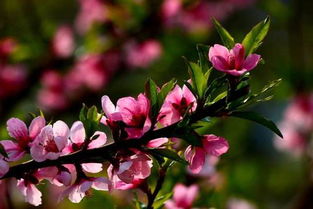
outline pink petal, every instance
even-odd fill
[[[206,152],[211,155],[215,156],[219,156],[227,152],[229,148],[229,144],[228,144],[227,140],[221,137],[217,137],[217,136],[210,134],[212,135],[205,135],[203,139],[203,145]]]
[[[31,123],[29,127],[29,137],[33,139],[39,134],[41,130],[45,125],[46,122],[44,118],[40,116],[39,116],[35,118],[34,118]]]
[[[174,191],[173,198],[176,204],[181,207],[182,205],[185,206],[184,203],[186,198],[187,192],[187,187],[182,184],[176,184],[174,188]]]
[[[243,68],[249,71],[256,67],[259,62],[261,58],[261,56],[256,54],[250,54],[246,59],[243,64]]]
[[[60,183],[62,184],[60,185],[68,186],[70,185],[72,181],[72,177],[71,173],[70,173],[66,171],[62,171],[59,175],[56,176],[56,180]]]
[[[173,200],[169,200],[165,202],[165,208],[168,209],[181,209],[181,208],[177,206],[175,202]]]
[[[183,96],[186,100],[188,104],[194,103],[193,104],[192,110],[194,111],[196,108],[196,99],[195,97],[188,87],[184,85],[182,89],[183,93]]]
[[[86,136],[85,129],[83,123],[80,121],[76,121],[72,126],[70,132],[70,138],[73,143],[78,143],[76,144],[84,143]]]
[[[48,167],[39,169],[36,173],[36,177],[39,181],[45,179],[50,180],[48,181],[52,181],[55,178],[58,173],[58,168],[53,166],[54,167]]]
[[[114,105],[108,96],[107,97],[106,95],[102,97],[101,100],[102,104],[102,108],[104,112],[107,117],[111,117],[109,116],[116,111],[116,109]]]
[[[243,45],[238,43],[234,46],[234,48],[229,52],[232,54],[235,59],[235,68],[237,69],[241,68],[242,64],[243,64],[245,55],[245,51]]]
[[[64,138],[68,138],[69,134],[69,129],[67,125],[67,124],[62,121],[58,120],[60,121],[55,122],[53,125],[53,131],[55,136],[58,136]]]
[[[92,188],[98,190],[105,191],[109,191],[111,188],[111,183],[108,179],[100,177],[101,178],[97,178],[93,181]]]
[[[7,129],[10,136],[18,140],[27,140],[28,138],[28,131],[25,123],[19,119],[17,118],[12,118],[7,121]]]
[[[193,173],[199,173],[201,170],[205,162],[205,152],[202,148],[198,147],[193,148],[192,146],[188,146],[185,152],[185,156],[186,160],[190,163],[189,168]]]
[[[209,59],[212,63],[212,58],[215,57],[221,57],[225,59],[223,60],[227,60],[229,56],[229,50],[225,47],[221,45],[217,44],[216,44],[212,47],[210,47],[209,52]]]
[[[104,132],[96,131],[94,135],[93,136],[99,135],[98,136],[98,137],[90,142],[88,146],[88,149],[98,148],[102,146],[106,143],[107,139],[107,137],[105,133]]]
[[[142,134],[144,134],[151,129],[151,124],[152,126],[151,121],[148,114],[147,116],[144,124],[144,126],[142,130]]]
[[[35,185],[31,184],[28,187],[28,193],[27,191],[26,201],[35,206],[37,206],[41,204],[42,202],[41,198],[42,194],[36,187]]]
[[[0,142],[3,146],[8,155],[8,159],[6,160],[13,162],[11,161],[16,161],[21,159],[24,156],[25,152],[26,151],[21,150],[20,146],[16,143],[10,140],[2,140]]]
[[[168,138],[157,138],[159,139],[155,139],[148,142],[146,146],[150,148],[156,148],[161,146],[168,142]]]
[[[222,57],[218,56],[214,56],[211,61],[214,68],[218,69],[217,70],[224,71],[231,70],[229,69],[229,65],[227,61],[227,60]]]
[[[141,93],[142,94],[139,94],[137,99],[138,101],[138,105],[140,106],[141,112],[142,113],[143,113],[148,116],[149,114],[150,108],[150,104],[149,100],[145,95]]]
[[[85,181],[80,185],[74,185],[71,187],[70,187],[69,191],[66,191],[65,194],[68,193],[69,197],[69,200],[74,203],[79,203],[86,195],[86,191],[89,190],[92,184],[92,182],[90,181]]]
[[[240,76],[246,73],[247,72],[249,72],[245,69],[239,70],[233,69],[235,70],[227,70],[221,71],[226,73],[229,74],[230,74],[234,76]]]
[[[26,184],[24,180],[18,180],[17,185],[18,188],[25,198],[25,201],[35,206],[37,206],[41,204],[41,198],[42,194],[41,193],[35,186],[36,185],[30,184]]]
[[[84,171],[91,173],[98,173],[102,171],[102,164],[100,163],[84,163],[83,165],[82,163],[82,167]]]
[[[43,152],[43,148],[37,144],[34,144],[31,146],[30,153],[32,157],[35,161],[40,162],[44,161],[46,159]]]
[[[188,206],[191,206],[198,194],[199,190],[198,186],[194,184],[194,185],[189,186],[189,188],[187,190],[186,197],[185,195],[186,199],[185,200]]]
[[[69,130],[68,126],[62,121],[57,121],[57,122],[53,124],[54,140],[56,144],[59,151],[62,151],[66,146],[68,144]]]
[[[121,163],[120,162],[119,168],[117,172],[117,174],[120,174],[126,171],[127,169],[128,171],[133,164],[133,161],[126,161]]]

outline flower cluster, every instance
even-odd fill
[[[18,188],[25,197],[26,201],[34,205],[39,205],[41,201],[41,193],[35,186],[44,179],[49,180],[52,184],[65,187],[62,197],[67,195],[71,201],[77,203],[82,199],[90,188],[107,191],[113,189],[119,189],[123,190],[138,187],[151,174],[152,158],[145,149],[130,148],[130,149],[118,151],[110,161],[107,171],[108,179],[103,177],[90,177],[86,175],[103,171],[103,165],[99,163],[73,163],[42,168],[25,173],[18,177]],[[77,121],[69,128],[67,124],[60,120],[52,124],[46,124],[44,117],[38,116],[32,120],[28,128],[24,122],[16,118],[11,118],[7,123],[8,134],[15,140],[4,140],[0,142],[8,156],[2,156],[1,163],[1,176],[5,175],[9,169],[8,163],[22,159],[26,153],[30,155],[35,162],[43,162],[47,160],[54,160],[74,152],[103,147],[107,141],[106,133],[96,130],[91,136],[87,136],[83,121]],[[115,140],[124,140],[139,139],[149,131],[157,129],[157,122],[164,127],[169,126],[180,121],[188,111],[192,112],[196,111],[197,104],[196,99],[186,86],[180,87],[177,84],[165,99],[156,121],[151,120],[151,104],[146,94],[139,94],[137,98],[129,97],[120,98],[115,106],[107,95],[102,97],[102,107],[105,115],[101,119],[101,123],[110,128]],[[186,151],[186,160],[190,161],[190,166],[195,172],[199,172],[204,163],[205,155],[219,156],[227,151],[229,145],[225,139],[212,135],[203,135],[202,140],[203,146],[188,147]],[[170,140],[166,138],[157,138],[145,143],[147,149],[161,148]]]
[[[299,156],[306,153],[306,149],[309,145],[313,130],[313,96],[309,94],[303,94],[295,97],[290,103],[284,113],[283,120],[279,125],[281,129],[284,134],[284,140],[276,139],[275,144],[278,149],[289,151],[294,154]]]
[[[242,44],[237,43],[231,38],[226,45],[229,49],[217,44],[212,47],[198,46],[199,58],[199,63],[186,61],[191,78],[179,86],[174,79],[160,87],[150,78],[145,85],[145,91],[136,97],[121,97],[114,104],[106,94],[101,99],[102,111],[98,111],[96,106],[88,107],[84,105],[79,114],[79,119],[70,126],[60,120],[48,123],[42,114],[31,121],[29,125],[17,118],[12,118],[7,121],[7,130],[11,139],[0,141],[0,179],[12,177],[17,178],[17,187],[24,196],[26,201],[36,206],[41,204],[41,193],[36,186],[44,180],[48,180],[51,184],[63,188],[59,200],[68,197],[73,203],[78,203],[93,189],[105,191],[117,190],[140,189],[147,194],[148,200],[147,208],[151,209],[164,180],[166,171],[176,162],[188,165],[190,172],[198,176],[208,173],[208,168],[213,165],[212,160],[216,163],[221,155],[225,154],[229,148],[229,143],[225,138],[199,130],[205,127],[202,123],[210,124],[210,117],[236,116],[255,121],[269,128],[281,136],[275,124],[261,116],[236,111],[254,99],[252,95],[248,90],[247,72],[255,68],[260,60],[260,55],[252,54],[263,39],[254,39],[255,43],[250,40],[244,40]],[[98,57],[87,57],[84,63],[79,63],[75,70],[73,81],[79,75],[76,81],[95,89],[102,87],[103,79],[100,74],[87,74],[84,70],[89,67],[97,70],[102,60]],[[167,201],[165,206],[169,209],[182,208],[190,209],[199,188],[194,185],[188,188],[180,184],[175,187],[173,200]],[[62,76],[50,70],[47,74],[47,89],[53,92],[63,91],[68,88],[57,88]],[[159,172],[159,179],[153,193],[149,187],[147,179],[151,175],[153,167],[157,167]],[[223,76],[211,79],[209,76],[212,70],[222,71]],[[24,160],[26,155],[31,161],[10,167],[9,163]],[[269,23],[267,19],[259,24],[264,25],[261,33],[266,34]],[[55,50],[56,53],[62,51],[61,56],[67,55],[71,50]],[[185,141],[179,146],[174,146],[173,142],[178,140]],[[228,89],[224,92],[220,93],[218,88]],[[78,90],[76,86],[71,86],[74,92]],[[68,33],[66,27],[62,33]],[[92,4],[97,1],[87,1]],[[67,42],[70,49],[71,43]],[[144,62],[145,58],[138,62]]]
[[[0,99],[4,99],[5,98],[13,95],[17,93],[22,90],[22,89],[26,83],[27,74],[26,70],[24,66],[20,64],[11,64],[9,61],[10,56],[12,55],[18,46],[17,42],[14,39],[10,38],[5,38],[1,40],[0,41],[0,81],[1,85],[0,92]]]

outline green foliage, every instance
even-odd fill
[[[163,85],[158,94],[158,106],[161,107],[165,99],[169,92],[173,89],[176,84],[176,80],[174,79],[172,79],[172,80]]]
[[[230,49],[234,47],[235,43],[234,39],[226,29],[214,18],[213,17],[213,21],[212,19],[214,25],[216,29],[219,34],[222,41],[225,46]]]
[[[148,80],[145,85],[145,91],[146,95],[149,99],[150,100],[151,112],[151,117],[154,118],[158,113],[159,108],[158,99],[158,92],[157,88],[158,88],[154,81],[152,79],[148,79]]]
[[[210,67],[210,65],[208,61],[208,58],[209,46],[207,46],[202,44],[198,44],[197,46],[197,50],[199,59],[199,64],[203,72],[211,73],[210,72],[212,71],[209,71]],[[206,76],[209,77],[209,75]]]
[[[99,130],[99,122],[102,116],[103,115],[99,114],[96,106],[93,106],[89,108],[84,104],[80,111],[79,118],[80,120],[84,125],[86,133],[87,139],[90,139],[95,132],[95,131]]]
[[[202,99],[204,96],[205,91],[207,87],[207,84],[211,69],[209,69],[205,72],[207,73],[203,73],[201,66],[193,62],[191,62],[186,59],[185,60],[185,61],[188,67],[188,71],[190,75],[191,79],[191,86],[193,90],[193,91],[199,99]]]
[[[151,79],[148,79],[145,85],[145,93],[146,95],[150,101],[151,109],[151,118],[154,119],[156,118],[161,107],[166,97],[171,90],[172,90],[176,83],[176,81],[177,80],[173,79],[162,86],[162,87],[158,92],[158,87],[155,82]]]
[[[154,208],[158,209],[162,209],[164,205],[164,203],[172,197],[173,193],[174,192],[170,192],[168,193],[167,193],[163,195],[162,195],[155,200],[154,205],[153,203]]]
[[[243,46],[244,46],[246,51],[246,55],[252,54],[253,52],[257,50],[257,48],[261,45],[263,40],[267,34],[270,26],[270,19],[268,16],[265,20],[259,23],[255,26],[253,27],[251,31],[247,34],[242,42]]]
[[[255,112],[245,111],[237,111],[233,112],[229,115],[231,116],[240,118],[245,119],[256,122],[257,123],[266,127],[271,130],[279,136],[283,138],[283,136],[282,134],[275,124],[275,123],[268,119],[262,116]]]
[[[165,157],[167,158],[183,164],[188,165],[188,162],[182,158],[175,152],[171,150],[167,149],[149,149],[148,152],[154,156],[161,157]]]

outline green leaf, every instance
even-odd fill
[[[145,85],[145,92],[147,97],[149,98],[151,107],[151,113],[153,117],[158,113],[158,97],[157,86],[153,80],[149,78]]]
[[[159,209],[163,208],[165,201],[169,200],[172,196],[173,194],[173,192],[172,192],[165,194],[159,197],[155,200],[154,205],[153,203],[154,208]]]
[[[250,105],[253,104],[261,102],[268,101],[273,98],[273,95],[271,94],[272,90],[276,87],[281,83],[282,79],[278,79],[273,81],[272,81],[265,86],[263,88],[260,92],[251,95],[244,101],[243,102],[240,107],[245,107]]]
[[[225,91],[219,94],[219,95],[214,98],[212,102],[207,103],[205,104],[211,105],[215,103],[221,99],[225,98],[227,95],[227,91]]]
[[[197,48],[199,59],[199,64],[203,72],[206,72],[210,67],[208,60],[208,58],[209,46],[204,45],[200,44],[199,45],[198,43]]]
[[[283,138],[283,136],[281,132],[277,127],[275,123],[268,119],[255,112],[245,111],[237,111],[231,113],[230,116],[236,117],[248,120],[253,121],[262,125],[273,131],[275,133],[282,138]]]
[[[92,106],[92,107],[88,109],[87,114],[87,119],[89,120],[98,122],[99,118],[97,110],[97,107],[96,106]]]
[[[163,85],[158,95],[158,104],[159,108],[161,107],[165,99],[169,92],[173,89],[176,84],[176,80],[174,79],[172,79],[172,80]]]
[[[246,55],[252,54],[262,43],[263,40],[267,34],[270,26],[270,19],[268,16],[265,20],[259,23],[255,26],[252,29],[245,37],[242,43],[245,49],[246,53]]]
[[[234,47],[235,43],[234,39],[226,29],[222,27],[222,26],[214,17],[213,19],[213,23],[216,29],[219,34],[224,45],[229,49],[230,49]]]
[[[175,152],[168,149],[149,149],[149,152],[153,155],[157,155],[162,157],[166,157],[167,158],[178,162],[183,164],[188,165],[188,162],[182,158]]]
[[[83,104],[83,106],[80,111],[79,118],[80,121],[86,121],[87,119],[86,115],[87,117],[87,108],[85,104]]]
[[[207,84],[207,80],[204,75],[201,68],[198,64],[191,62],[190,62],[186,59],[185,59],[192,82],[192,84],[191,84],[193,88],[197,94],[198,98],[203,98],[204,92],[206,88]]]

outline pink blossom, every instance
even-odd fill
[[[74,40],[73,33],[72,29],[68,26],[65,26],[65,25],[58,28],[53,38],[52,47],[54,54],[59,57],[64,58],[70,57],[74,50]]]
[[[10,55],[11,55],[14,50],[16,49],[17,45],[16,40],[15,40],[12,38],[5,38],[1,40],[0,41],[0,58],[5,58]]]
[[[307,151],[308,144],[310,140],[309,137],[312,132],[313,128],[313,96],[309,94],[301,94],[293,98],[284,113],[283,119],[279,126],[284,136],[284,140],[276,136],[275,144],[278,149],[290,152],[296,156],[300,156]]]
[[[218,175],[216,169],[216,164],[218,163],[219,159],[218,157],[209,155],[206,155],[205,158],[205,163],[204,163],[202,168],[199,173],[194,173],[193,170],[189,169],[188,168],[188,172],[189,174],[197,177],[210,178],[210,179],[216,175]]]
[[[158,117],[160,122],[163,126],[167,126],[177,122],[182,119],[189,107],[191,112],[195,111],[197,105],[196,103],[196,99],[192,93],[188,88],[188,87],[184,85],[182,89],[177,84],[174,89],[169,93],[165,99],[164,103],[161,108],[160,113]]]
[[[165,19],[170,18],[178,14],[179,12],[182,8],[182,1],[180,0],[165,0],[162,5],[162,15]]]
[[[242,44],[237,43],[234,47],[233,49],[229,50],[225,47],[221,45],[217,44],[210,48],[209,53],[209,59],[212,63],[214,68],[215,68],[220,71],[230,74],[234,76],[240,76],[249,71],[255,68],[259,62],[261,58],[261,56],[256,54],[252,54],[248,55],[249,56],[245,58],[245,50]]]
[[[60,156],[62,151],[66,146],[68,143],[69,129],[67,125],[62,121],[58,121],[52,125],[48,125],[43,128],[40,133],[37,137],[33,142],[30,151],[33,158],[35,160],[39,162],[49,159],[52,160],[56,159]]]
[[[41,204],[41,197],[42,195],[40,191],[36,188],[35,184],[37,184],[38,183],[36,178],[35,177],[31,180],[35,181],[33,182],[29,180],[21,179],[17,181],[17,186],[19,190],[25,198],[25,201],[35,206],[37,206]]]
[[[197,185],[192,185],[188,187],[185,186],[181,184],[176,184],[174,188],[173,200],[169,200],[165,203],[165,207],[168,209],[191,209],[193,203],[198,194],[198,190],[199,190]]]
[[[64,83],[65,81],[60,73],[55,70],[46,70],[43,74],[41,78],[41,83],[43,87],[39,92],[37,98],[39,103],[42,108],[50,110],[59,110],[63,109],[68,106],[68,97],[65,93],[65,87]]]
[[[68,98],[64,93],[63,91],[56,91],[52,89],[41,89],[38,94],[38,101],[41,107],[46,110],[52,110],[56,111],[57,110],[61,110],[67,107],[68,107],[69,103]]]
[[[92,188],[98,190],[105,191],[109,191],[111,187],[111,183],[108,179],[100,177],[98,178],[87,178],[81,179],[74,184],[68,188],[61,194],[61,198],[63,198],[66,196],[68,196],[69,200],[74,203],[79,203],[86,195],[88,191]]]
[[[125,129],[127,133],[129,138],[139,138],[151,128],[151,121],[149,116],[150,110],[150,103],[147,97],[143,94],[139,94],[137,98],[129,97],[120,98],[117,102],[117,107],[121,115],[122,119],[122,121],[126,124],[126,128]]]
[[[34,118],[31,123],[28,129],[27,128],[26,124],[24,122],[17,118],[12,118],[7,121],[7,129],[10,136],[15,139],[17,143],[14,142],[10,140],[4,140],[0,142],[4,147],[8,155],[8,160],[11,161],[16,161],[22,158],[26,152],[29,152],[30,146],[30,145],[35,139],[39,134],[41,130],[45,125],[45,123],[46,123],[44,118],[40,116]]]
[[[66,91],[70,93],[74,92],[84,87],[89,89],[93,91],[98,91],[102,89],[108,82],[117,65],[118,59],[119,59],[116,54],[108,54],[100,55],[102,54],[86,54],[78,59],[74,67],[65,77],[66,82],[65,85]],[[108,57],[112,60],[108,60],[107,58]]]
[[[202,137],[202,141],[203,147],[198,147],[188,146],[185,152],[185,156],[186,160],[190,163],[189,168],[193,173],[199,173],[202,169],[205,162],[206,155],[212,156],[216,156],[217,157],[227,152],[229,148],[228,142],[223,138],[210,134],[212,135],[205,135]]]
[[[80,4],[80,10],[75,23],[77,29],[80,34],[84,34],[85,33],[91,28],[94,23],[102,23],[106,21],[107,19],[107,9],[105,4],[100,0],[79,0]]]
[[[143,179],[135,179],[130,183],[126,183],[119,178],[113,170],[114,169],[112,165],[110,165],[107,170],[108,176],[110,180],[112,183],[112,189],[121,190],[127,190],[136,188],[145,180]]]
[[[158,139],[154,139],[149,141],[146,146],[150,148],[156,148],[160,147],[168,142],[170,140],[167,138],[156,138]]]
[[[256,209],[256,206],[249,202],[243,199],[233,198],[229,200],[227,205],[227,209]]]
[[[121,113],[119,111],[118,107],[115,107],[115,106],[107,95],[104,95],[101,99],[102,106],[103,112],[104,110],[105,115],[102,119],[102,121],[105,125],[109,125],[109,123],[111,123],[115,121],[121,121],[122,119]]]
[[[49,180],[51,184],[53,184],[57,186],[69,186],[74,178],[75,171],[76,171],[74,166],[72,165],[61,165],[63,166],[53,167],[49,167],[38,169],[36,173],[36,178],[40,181],[44,179],[45,179]]]
[[[119,166],[115,167],[111,164],[108,169],[108,174],[113,184],[113,188],[118,189],[122,189],[133,188],[141,182],[140,180],[142,180],[150,176],[151,172],[152,163],[152,159],[150,158],[145,154],[141,153],[136,153],[138,154],[132,155],[132,156],[120,159]]]
[[[69,137],[70,135],[70,141],[66,148],[63,150],[63,154],[66,154],[74,152],[82,149],[86,146],[87,149],[91,149],[98,148],[102,146],[106,143],[107,139],[106,135],[104,132],[96,131],[93,136],[92,135],[93,140],[88,139],[87,141],[86,138],[86,134],[84,126],[82,122],[81,121],[77,121],[71,126]],[[102,169],[102,164],[100,163],[83,163],[82,166],[83,170],[90,173],[97,173],[101,171]]]
[[[154,40],[147,40],[144,42],[139,44],[137,43],[130,43],[130,44],[126,46],[127,62],[131,67],[138,68],[147,68],[150,64],[161,56],[162,52],[162,47],[160,43],[158,41]]]
[[[0,92],[0,99],[2,98],[11,96],[17,93],[22,90],[23,87],[25,86],[26,82],[27,75],[25,67],[21,65],[12,65],[0,64],[0,81],[1,85]]]

